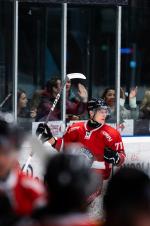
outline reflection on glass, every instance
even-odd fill
[[[60,74],[60,68],[61,38],[61,5],[49,4],[25,3],[19,3],[19,42],[18,46],[19,50],[18,57],[19,60],[18,65],[18,87],[25,92],[21,95],[25,95],[24,100],[25,107],[20,110],[20,103],[18,99],[18,121],[24,126],[26,126],[31,129],[31,122],[34,122],[38,115],[38,109],[39,103],[40,105],[43,99],[43,106],[45,99],[43,97],[45,94],[45,86],[46,82],[54,76],[54,74]],[[44,114],[48,114],[47,113],[44,108]],[[50,101],[47,97],[47,102],[51,102]]]
[[[67,69],[70,74],[73,70],[77,70],[83,72],[87,77],[87,83],[88,87],[89,97],[100,97],[104,89],[104,87],[113,86],[115,87],[115,54],[116,20],[116,7],[107,7],[95,5],[89,6],[82,5],[78,6],[72,5],[68,7],[68,47],[67,51],[68,59]]]
[[[150,19],[150,8],[149,1],[145,0],[141,1],[135,1],[133,0],[129,2],[129,6],[123,8],[122,33],[122,50],[121,48],[122,58],[121,84],[125,89],[128,94],[132,88],[138,86],[136,97],[136,102],[137,106],[136,109],[138,117],[134,122],[134,135],[149,135],[149,103],[148,96],[150,84],[149,67],[149,44],[150,46],[149,37],[150,29],[149,25]],[[128,100],[127,102],[128,106],[130,103]]]
[[[97,5],[95,6],[68,4],[67,51],[67,73],[80,72],[86,75],[87,80],[80,85],[80,81],[72,80],[71,89],[67,94],[67,99],[70,103],[67,102],[67,119],[86,119],[87,115],[85,109],[87,97],[101,97],[107,87],[111,87],[114,93],[115,81],[115,63],[116,19],[116,8],[109,6],[106,7]],[[45,97],[46,89],[46,84],[56,75],[61,75],[61,22],[62,10],[61,5],[36,3],[29,3],[21,2],[19,5],[19,41],[18,45],[19,49],[18,56],[18,89],[24,90],[26,102],[26,106],[21,110],[18,101],[18,122],[25,121],[31,126],[31,122],[42,119],[46,114],[46,110],[41,110],[42,100],[44,106],[45,98],[51,105],[56,95]],[[138,127],[143,119],[149,120],[149,102],[147,94],[150,86],[149,65],[149,36],[150,30],[149,23],[150,14],[149,5],[146,0],[143,0],[141,5],[138,1],[131,0],[128,6],[123,7],[122,28],[122,45],[121,52],[122,56],[121,63],[121,84],[124,94],[120,97],[121,113],[122,120],[129,119],[134,119],[134,131],[140,135],[142,126],[138,131]],[[0,110],[3,112],[12,112],[12,89],[13,85],[12,72],[12,40],[13,28],[12,19],[13,13],[12,2],[0,1],[0,89],[1,93],[0,98]],[[54,115],[57,119],[61,119],[60,113],[61,99],[57,106],[58,112]],[[115,106],[111,107],[115,122]],[[40,110],[44,112],[38,119]]]
[[[13,33],[12,14],[12,3],[8,1],[9,2],[4,1],[0,1],[0,112],[8,112],[8,111],[12,113],[12,88],[13,84],[12,73],[12,37]]]

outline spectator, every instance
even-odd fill
[[[84,159],[74,155],[61,153],[61,154],[53,156],[50,160],[46,171],[45,180],[47,186],[49,199],[47,207],[37,212],[34,217],[38,219],[42,226],[94,226],[99,225],[97,221],[90,218],[86,212],[87,208],[86,200],[88,196],[91,192],[95,186],[97,177],[95,173],[90,170]]]
[[[129,96],[129,102],[130,110],[126,109],[124,105],[125,105],[125,94],[123,89],[121,87],[120,94],[120,120],[122,123],[124,119],[137,119],[138,117],[138,112],[136,102],[137,87],[132,89],[131,90]],[[111,109],[109,121],[112,122],[116,121],[116,107],[115,103],[116,99],[115,93],[115,89],[110,87],[110,88],[105,89],[105,90],[102,95],[102,97],[106,102],[110,108]]]
[[[21,89],[18,89],[17,94],[17,114],[18,118],[30,118],[30,112],[29,108],[28,103],[27,95],[25,91]],[[11,112],[12,114],[12,93],[9,93],[5,98],[1,104],[2,104],[2,111],[7,112]]]
[[[35,109],[37,108],[37,112],[36,121],[44,121],[47,116],[52,105],[56,97],[56,96],[60,90],[61,86],[61,81],[59,77],[55,77],[53,78],[47,82],[45,90],[39,92],[34,95],[32,102]],[[83,85],[79,83],[78,86],[78,96],[80,97],[75,96],[71,88],[71,81],[68,81],[66,85],[66,98],[67,96],[66,104],[66,108],[67,118],[75,118],[79,119],[81,117],[86,115],[86,109],[88,96],[87,91]],[[60,120],[61,116],[61,101],[59,101],[56,106],[54,111],[51,113],[49,121],[50,120]]]
[[[30,131],[31,129],[31,127],[33,119],[33,111],[30,111],[30,108],[29,101],[28,101],[26,92],[23,90],[19,89],[17,93],[17,120],[20,125],[27,131]]]
[[[28,101],[26,92],[23,90],[19,89],[17,93],[17,113],[18,117],[30,117],[29,109],[27,105]]]
[[[150,90],[146,90],[142,101],[141,104],[140,109],[140,113],[139,117],[143,119],[150,119]]]
[[[150,180],[148,176],[143,172],[137,169],[131,168],[122,168],[112,177],[108,185],[104,198],[104,207],[106,218],[105,226],[146,226],[150,225]]]

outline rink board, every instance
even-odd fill
[[[132,167],[136,167],[143,170],[149,174],[150,176],[150,137],[123,137],[122,140],[123,138],[124,148],[125,146],[126,158],[125,165],[128,166]]]
[[[140,169],[142,169],[150,175],[150,137],[122,137],[125,149],[126,154],[126,158],[125,165],[127,166],[136,167]],[[44,174],[43,163],[41,162],[41,158],[36,154],[35,153],[29,165],[28,170],[28,174],[29,174],[34,177],[36,177],[42,179]],[[27,159],[31,150],[31,146],[29,142],[25,142],[22,148],[21,154],[20,157],[20,162],[21,168]]]

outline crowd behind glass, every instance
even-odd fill
[[[106,101],[110,108],[110,116],[107,121],[109,123],[116,123],[116,89],[115,85],[116,69],[115,61],[116,59],[116,34],[117,26],[116,21],[117,15],[117,11],[115,7],[109,6],[105,7],[100,5],[90,7],[83,5],[69,5],[67,17],[67,73],[79,72],[85,74],[87,78],[85,83],[75,80],[66,84],[66,121],[75,120],[86,120],[88,116],[86,106],[88,99],[92,97],[101,97]],[[62,32],[61,23],[62,9],[60,4],[44,5],[23,2],[19,3],[18,34],[18,78],[17,111],[18,121],[27,129],[31,130],[31,126],[32,122],[44,121],[59,90],[62,82],[61,75],[61,38]],[[134,131],[133,135],[149,135],[150,102],[149,59],[149,6],[146,0],[141,4],[133,0],[128,2],[128,6],[122,8],[121,67],[120,112],[120,125],[124,126],[124,120],[134,120]],[[12,74],[13,64],[12,54],[13,46],[12,38],[14,26],[11,13],[13,8],[12,2],[6,1],[0,3],[0,45],[1,49],[0,56],[0,87],[1,91],[0,100],[0,111],[12,113],[14,89],[13,85],[14,79]],[[61,113],[62,97],[61,97],[54,111],[48,119],[53,121],[62,119]],[[136,21],[139,26],[136,26]]]
[[[55,99],[61,87],[61,76],[55,76],[46,82],[45,86],[41,89],[36,90],[29,99],[26,90],[19,89],[17,95],[17,111],[18,121],[21,123],[30,124],[35,121],[36,122],[45,121]],[[143,98],[141,95],[141,101],[137,103],[138,86],[131,88],[128,94],[123,86],[120,90],[120,125],[123,125],[125,119],[129,119],[137,121],[144,120],[150,120],[150,89],[146,89]],[[88,117],[87,110],[88,92],[88,88],[80,80],[79,83],[74,84],[70,80],[66,84],[66,121],[68,122],[71,120],[86,120]],[[116,123],[116,102],[115,87],[109,87],[103,90],[100,89],[99,92],[102,95],[92,96],[95,98],[103,98],[109,107],[110,111],[109,114],[110,114],[107,120],[108,123]],[[60,99],[51,115],[50,113],[49,121],[56,121],[61,120],[61,113],[62,97]],[[1,110],[3,112],[7,112],[12,113],[12,95],[9,95],[5,102],[2,103]]]

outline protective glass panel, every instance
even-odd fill
[[[147,0],[141,1],[131,1],[130,5],[126,9],[126,7],[123,8],[122,39],[122,47],[121,51],[122,57],[121,85],[124,93],[124,97],[123,98],[125,102],[122,108],[125,117],[123,118],[130,120],[134,119],[133,123],[134,127],[133,134],[136,135],[149,135],[150,133],[150,87],[149,64],[149,37],[150,29],[149,25],[150,17],[150,2]]]
[[[106,88],[112,87],[115,93],[115,62],[116,40],[116,7],[112,7],[96,6],[92,5],[92,7],[88,6],[78,6],[72,5],[68,7],[68,34],[67,67],[67,71],[70,73],[77,70],[80,72],[84,73],[87,77],[86,81],[72,81],[72,86],[74,86],[75,96],[82,100],[80,90],[80,82],[88,91],[88,98],[90,99],[92,97],[97,98],[101,98]],[[78,115],[80,119],[87,119],[88,117],[87,110]],[[115,112],[114,112],[109,122],[116,122]],[[115,98],[113,95],[111,103],[107,104],[113,104],[113,109],[115,106]]]
[[[6,116],[8,120],[13,120],[12,116],[9,114],[12,114],[12,101],[13,85],[12,64],[12,51],[13,51],[12,47],[13,43],[12,44],[13,36],[13,7],[12,3],[8,1],[8,2],[2,1],[4,2],[0,2],[0,114],[4,114],[4,116]]]
[[[38,121],[45,121],[53,102],[55,98],[55,95],[60,84],[56,84],[57,82],[53,81],[52,78],[58,76],[59,78],[58,83],[60,83],[61,75],[61,10],[61,6],[50,5],[29,3],[20,3],[19,8],[19,39],[18,50],[19,48],[18,57],[18,122],[22,124],[27,129],[31,129],[31,122]],[[60,104],[59,102],[57,108],[58,110],[57,115],[52,114],[49,120],[61,120],[61,115]]]

